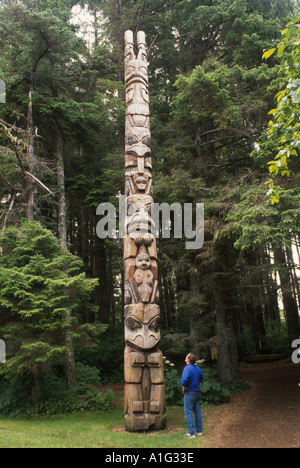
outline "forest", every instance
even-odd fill
[[[291,354],[291,343],[300,337],[299,313],[300,209],[300,139],[298,126],[300,106],[299,37],[297,20],[300,16],[298,1],[290,0],[0,0],[0,81],[6,85],[0,100],[0,339],[6,343],[6,364],[0,364],[0,413],[9,414],[34,402],[42,412],[44,402],[59,394],[61,408],[66,409],[69,399],[61,397],[65,388],[82,396],[88,391],[79,384],[121,382],[123,377],[124,332],[123,327],[124,291],[122,239],[100,239],[96,234],[97,208],[100,203],[112,203],[118,211],[120,194],[124,194],[125,102],[124,71],[124,32],[129,29],[146,33],[148,47],[154,199],[158,203],[203,203],[205,208],[204,246],[197,250],[186,250],[185,239],[158,239],[158,258],[162,339],[160,347],[166,357],[183,365],[185,353],[191,351],[207,362],[211,361],[210,345],[212,337],[217,340],[218,352],[217,367],[218,381],[224,384],[239,380],[239,363],[248,356],[275,353]],[[92,408],[107,404],[106,398],[89,387],[85,404]]]

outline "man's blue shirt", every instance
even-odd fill
[[[189,364],[184,368],[181,380],[181,386],[189,389],[187,391],[188,393],[200,391],[200,382],[204,381],[204,376],[202,371],[201,370],[198,366],[193,364]]]

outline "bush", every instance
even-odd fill
[[[230,399],[230,391],[224,386],[218,382],[214,382],[204,381],[201,386],[201,403],[204,403],[218,405],[228,402]]]
[[[236,390],[233,385],[225,386],[218,382],[216,372],[211,369],[204,366],[203,371],[205,380],[201,385],[201,404],[212,404],[219,405],[229,401],[231,392]],[[175,365],[165,358],[165,383],[166,399],[167,405],[183,405],[183,395],[181,385],[181,373],[175,366]]]
[[[102,385],[122,382],[124,378],[124,349],[125,345],[124,336],[124,326],[122,322],[119,326],[119,323],[116,328],[108,329],[94,342],[94,346],[89,349],[85,349],[76,353],[77,360],[91,367],[96,367],[100,372]]]
[[[290,342],[288,334],[287,324],[285,322],[280,324],[280,327],[276,321],[268,320],[266,324],[266,328],[265,345],[268,351],[275,354],[280,353],[285,353],[290,354]]]
[[[175,367],[174,364],[167,360],[166,359],[164,363],[165,379],[165,384],[166,402],[168,406],[182,404],[182,392],[180,382],[181,377],[178,371]]]
[[[110,389],[104,394],[99,392],[96,388],[91,386],[77,385],[75,389],[65,391],[60,394],[54,395],[49,400],[41,400],[31,408],[31,415],[41,414],[52,415],[58,414],[73,413],[90,410],[109,410],[113,409],[112,399],[113,393]]]
[[[76,362],[76,374],[77,384],[88,384],[92,385],[97,386],[101,385],[102,382],[100,376],[100,370],[95,367],[89,366],[84,364],[80,362]]]
[[[0,386],[0,414],[4,416],[12,417],[16,417],[22,414],[26,414],[30,409],[30,400],[28,396],[30,392],[31,386],[29,379],[24,377],[10,385],[5,379],[1,379]]]
[[[64,377],[59,368],[51,369],[44,377],[39,387],[39,394],[35,404],[30,397],[31,385],[30,379],[22,378],[12,384],[4,380],[0,385],[0,414],[10,417],[24,416],[28,417],[42,414],[51,415],[67,413],[73,413],[90,410],[111,410],[113,407],[113,394],[112,390],[108,390],[105,394],[99,392],[96,387],[101,383],[98,369],[80,363],[76,363],[77,384],[75,388],[70,390],[66,389],[66,383]]]

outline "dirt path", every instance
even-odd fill
[[[300,365],[292,364],[285,361],[253,365],[246,369],[241,370],[242,378],[251,385],[250,389],[233,397],[231,403],[210,409],[206,414],[207,426],[207,441],[203,440],[206,447],[211,448],[300,448],[300,386]]]

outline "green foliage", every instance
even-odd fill
[[[29,412],[31,407],[30,401],[28,396],[30,393],[31,387],[31,383],[29,379],[25,377],[20,378],[12,383],[10,383],[1,376],[0,379],[0,414],[5,415],[9,417],[15,417],[21,414],[25,414],[28,410]]]
[[[164,359],[165,384],[166,402],[168,406],[182,404],[182,392],[180,382],[180,375],[178,371],[175,367],[175,365],[165,358]]]
[[[201,386],[201,400],[202,404],[205,403],[211,404],[218,405],[229,402],[230,398],[230,391],[217,381],[213,382],[209,381],[204,381]]]
[[[101,384],[102,382],[101,383],[100,371],[96,367],[92,367],[84,364],[80,362],[76,362],[76,379],[78,384],[85,385],[91,385],[96,386]]]
[[[0,414],[11,417],[24,416],[30,416],[44,414],[50,415],[66,413],[75,413],[81,411],[94,410],[108,410],[112,409],[112,401],[113,395],[112,391],[102,393],[96,388],[102,383],[99,370],[97,368],[86,365],[80,362],[76,362],[76,374],[77,384],[75,388],[70,390],[66,389],[66,381],[59,367],[53,368],[46,373],[39,381],[39,388],[38,397],[34,403],[28,396],[31,390],[31,385],[30,378],[26,377],[20,378],[12,383],[2,378],[0,384]]]
[[[200,366],[204,374],[204,380],[201,384],[201,404],[208,404],[219,405],[228,402],[230,399],[230,394],[243,388],[245,388],[245,383],[240,382],[234,386],[226,386],[221,384],[218,380],[216,371],[204,365],[204,367]],[[180,381],[182,372],[177,369],[173,363],[165,359],[164,363],[165,377],[165,385],[167,405],[183,405],[183,395]]]
[[[44,414],[49,415],[73,413],[86,411],[111,410],[113,395],[112,391],[108,391],[104,393],[99,392],[95,386],[89,382],[99,380],[96,370],[91,368],[87,369],[87,366],[77,363],[76,367],[78,371],[78,382],[76,387],[70,390],[66,389],[65,379],[54,369],[44,376],[44,379],[40,381],[40,391],[39,396],[33,404],[28,395],[30,388],[30,380],[27,378],[11,384],[3,380],[0,384],[0,415],[12,418],[23,416],[30,417]]]
[[[261,347],[264,351],[265,354],[287,353],[287,356],[290,352],[290,343],[287,328],[285,323],[278,324],[276,321],[268,320],[266,323],[266,329],[264,334],[257,333],[256,339],[261,343]],[[249,326],[245,326],[242,333],[238,336],[239,354],[242,361],[246,356],[257,354],[253,334],[253,329]]]
[[[65,332],[71,333],[75,338],[80,336],[80,329],[76,327],[77,321],[75,314],[80,306],[89,300],[98,281],[86,278],[85,274],[81,272],[83,262],[71,254],[63,250],[54,235],[36,222],[21,221],[20,226],[15,228],[10,228],[3,232],[0,241],[4,253],[0,258],[0,276],[1,280],[0,301],[0,334],[7,344],[7,361],[2,371],[6,378],[13,382],[26,375],[33,376],[43,375],[49,368],[62,362],[65,350]]]
[[[123,323],[114,329],[108,329],[95,338],[92,347],[84,347],[76,353],[76,360],[81,362],[90,367],[95,367],[100,371],[101,384],[120,383],[124,378],[124,349],[125,343],[124,338]]]
[[[298,156],[298,152],[300,148],[300,130],[299,123],[300,101],[300,74],[299,70],[300,60],[300,29],[297,23],[299,18],[294,18],[282,32],[283,40],[276,47],[264,52],[263,58],[268,59],[277,52],[277,56],[281,61],[281,66],[280,73],[285,75],[285,84],[283,89],[278,92],[276,96],[277,102],[277,107],[269,112],[275,118],[269,122],[269,127],[268,131],[269,137],[275,141],[277,146],[277,154],[274,160],[269,162],[269,172],[273,175],[273,180],[268,181],[269,191],[273,204],[278,203],[280,198],[280,188],[274,184],[274,178],[279,175],[289,177],[291,173],[289,161],[292,156]]]
[[[279,326],[277,322],[269,320],[266,324],[266,332],[265,337],[262,337],[265,343],[265,349],[271,353],[287,353],[288,356],[290,352],[290,344],[287,327],[285,322],[281,322]]]
[[[235,248],[243,250],[250,250],[263,244],[272,244],[274,248],[290,240],[291,232],[297,232],[300,220],[300,213],[298,208],[300,199],[299,189],[296,185],[297,178],[290,187],[281,191],[280,202],[275,204],[271,200],[266,193],[265,186],[265,180],[257,178],[250,186],[243,187],[240,196],[239,203],[235,205],[227,216],[228,225],[226,229],[227,235],[232,234],[235,236]]]
[[[168,350],[168,358],[175,361],[184,361],[185,356],[189,353],[190,345],[190,337],[188,333],[181,333],[172,333],[168,331],[161,330],[162,337],[160,347],[161,345],[161,349],[165,349]]]
[[[27,411],[30,415],[45,414],[50,415],[81,412],[86,411],[110,410],[113,408],[112,399],[113,394],[112,391],[108,391],[104,394],[100,392],[92,386],[84,387],[80,386],[80,385],[71,390],[67,390],[62,393],[54,394],[47,400],[41,399]]]
[[[221,405],[230,401],[231,394],[235,393],[239,393],[248,388],[249,388],[249,384],[248,384],[242,380],[237,380],[229,383],[225,385],[220,383],[218,379],[218,375],[216,369],[213,367],[208,367],[204,365],[204,367],[201,367],[205,375],[205,379],[201,386],[202,393],[201,398],[202,404],[206,404]]]

